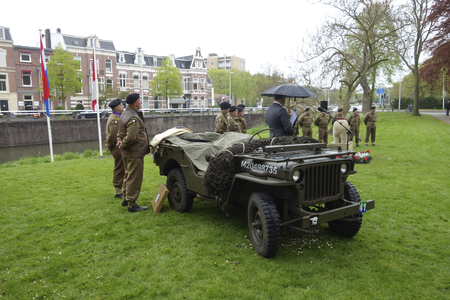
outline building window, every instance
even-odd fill
[[[23,86],[31,86],[31,71],[28,70],[24,71],[26,70],[22,71],[22,74]]]
[[[210,62],[211,66],[214,65],[214,62],[212,61]]]
[[[81,57],[79,56],[74,56],[74,60],[78,60],[79,62],[79,70],[82,70],[81,61]]]
[[[0,67],[6,67],[6,51],[1,49],[0,50]]]
[[[205,80],[206,79],[202,78],[200,80],[200,88],[203,92],[205,89]]]
[[[205,100],[205,99],[202,95],[201,100],[201,105],[203,108],[207,107]]]
[[[149,88],[149,84],[148,77],[147,75],[143,75],[142,80],[143,89],[147,89]]]
[[[106,82],[106,87],[107,89],[110,88],[112,89],[113,87],[113,80],[111,79],[107,79]]]
[[[218,67],[220,68],[224,68],[225,66],[225,61],[221,60],[223,61],[219,61]]]
[[[32,110],[33,108],[33,97],[30,95],[24,95],[24,104],[25,110]]]
[[[182,81],[182,87],[184,91],[187,91],[188,89],[188,78],[183,78]]]
[[[100,59],[96,58],[96,66],[95,66],[97,74],[99,73],[99,60]],[[89,62],[90,74],[94,73],[93,72],[92,67],[92,57]]]
[[[82,86],[75,92],[78,94],[83,94],[83,87]],[[82,82],[81,78],[80,81]]]
[[[242,68],[243,66],[244,68],[244,62],[241,61],[240,63]]]
[[[125,54],[119,54],[119,62],[121,63],[125,62],[124,55]]]
[[[106,59],[105,64],[106,73],[107,72],[112,72],[112,61],[110,59]]]
[[[27,52],[20,52],[20,61],[23,62],[31,62],[31,53]]]
[[[4,28],[0,28],[0,39],[5,39],[5,37]]]
[[[47,63],[50,59],[50,55],[49,54],[45,54],[45,60]]]
[[[148,96],[144,96],[143,99],[143,107],[144,109],[148,109],[149,107],[149,98]]]
[[[126,86],[126,74],[120,74],[120,86],[121,88],[125,88]]]
[[[7,92],[7,75],[5,74],[0,74],[0,91],[5,92]]]
[[[133,76],[134,88],[139,88],[139,75],[135,75]]]
[[[198,90],[198,78],[194,78],[193,88],[194,90]]]
[[[153,66],[156,67],[157,67],[157,58],[155,57],[153,57]]]

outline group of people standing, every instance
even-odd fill
[[[318,128],[318,138],[319,142],[328,143],[328,125],[332,119],[332,126],[337,121],[345,119],[348,123],[352,132],[359,137],[361,118],[357,108],[353,108],[353,112],[347,119],[343,113],[343,109],[339,107],[338,111],[333,118],[324,111],[323,111],[314,119],[311,113],[310,108],[306,108],[303,114],[298,117],[294,124],[291,124],[288,113],[284,107],[286,99],[286,96],[275,95],[274,99],[275,101],[266,113],[266,123],[274,130],[275,134],[271,133],[271,138],[273,137],[299,135],[299,128],[301,128],[302,136],[313,137],[312,124],[314,123]],[[368,146],[369,136],[371,140],[372,146],[375,146],[376,128],[375,122],[377,117],[375,112],[377,107],[372,106],[369,112],[365,115],[364,120],[366,127],[365,146]],[[353,135],[348,136],[349,141],[353,141]],[[356,146],[359,147],[359,142],[356,138]]]
[[[109,104],[113,112],[109,117],[106,127],[106,135],[105,148],[110,151],[114,159],[114,163],[113,184],[115,188],[115,198],[123,198],[122,206],[127,206],[129,212],[136,212],[146,210],[147,207],[137,205],[137,199],[140,193],[143,178],[144,162],[144,156],[150,152],[148,137],[142,112],[140,110],[142,107],[142,101],[138,93],[133,93],[128,95],[126,99],[127,106],[125,110],[121,99],[112,100]]]
[[[215,132],[222,134],[226,132],[230,132],[232,131],[242,133],[247,133],[247,126],[246,121],[244,117],[245,109],[245,104],[240,104],[236,106],[231,106],[230,102],[221,102],[220,104],[221,112],[216,116],[215,123]]]

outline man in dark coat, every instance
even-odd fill
[[[148,207],[137,205],[137,199],[140,193],[143,178],[144,162],[144,156],[150,152],[148,137],[142,112],[140,110],[142,107],[142,101],[138,93],[132,93],[127,96],[126,101],[128,105],[126,109],[119,119],[118,144],[122,151],[122,155],[125,169],[125,174],[123,186],[123,193],[124,201],[128,201],[128,212],[136,212],[146,210]]]
[[[294,132],[295,132],[290,122],[289,117],[286,110],[283,106],[285,105],[285,96],[275,95],[274,102],[271,107],[267,110],[266,115],[266,122],[269,126],[269,127],[275,131],[275,137],[286,136],[293,136]],[[273,138],[273,133],[271,130],[270,134],[270,138]]]
[[[450,106],[450,101],[447,101],[446,105],[445,103],[446,112],[446,116],[449,116]]]

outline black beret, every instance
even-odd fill
[[[353,108],[353,112],[359,109],[355,107]]]
[[[343,109],[341,108],[339,108],[338,111],[339,112],[343,111]]]
[[[107,105],[112,108],[113,108],[122,103],[121,99],[116,99],[112,101]]]
[[[237,108],[238,112],[241,112],[245,109],[243,107],[239,106]]]
[[[128,95],[126,99],[126,103],[131,104],[137,101],[140,97],[140,95],[136,93],[132,93]]]
[[[372,110],[376,108],[375,106],[372,106],[371,109]]]
[[[308,106],[306,109],[305,107],[305,112],[310,110],[310,108]]]
[[[229,112],[233,112],[236,111],[237,107],[235,106],[231,106]]]
[[[231,107],[230,103],[228,102],[222,102],[218,105],[223,109],[227,109]]]
[[[239,105],[236,106],[239,107],[245,108],[246,106],[243,104],[239,104]]]

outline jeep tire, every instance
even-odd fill
[[[362,223],[362,214],[358,214],[360,213],[341,219],[336,220],[328,222],[329,228],[334,232],[342,236],[347,237],[352,237],[356,235],[359,231],[361,227]],[[362,202],[361,201],[359,194],[356,188],[349,182],[345,182],[344,191],[344,198],[348,201],[358,203]]]
[[[274,257],[278,251],[280,243],[280,230],[278,214],[276,207],[270,195],[260,192],[255,192],[251,194],[248,205],[248,224],[251,241],[253,246],[257,253],[266,258]]]
[[[188,193],[186,186],[186,182],[182,171],[179,167],[174,169],[170,170],[168,174],[166,183],[169,190],[168,198],[170,206],[173,210],[183,213],[190,211],[192,207],[193,203],[194,195]]]

